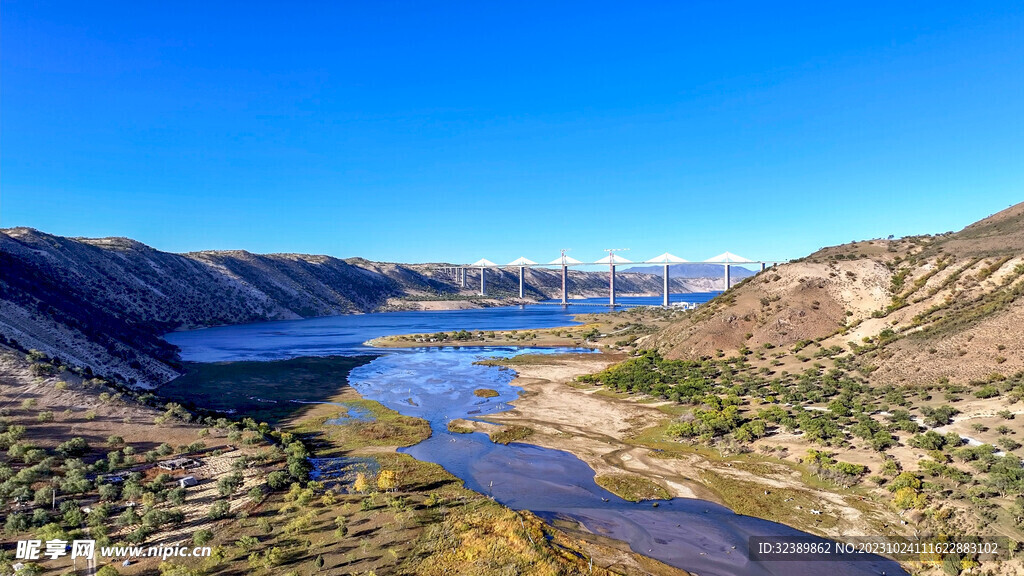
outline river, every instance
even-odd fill
[[[508,409],[522,390],[510,384],[515,375],[509,370],[475,364],[479,359],[523,353],[546,353],[554,350],[504,347],[476,348],[373,349],[363,346],[364,341],[383,335],[461,330],[519,330],[571,324],[571,314],[594,310],[585,307],[527,306],[436,312],[403,312],[345,316],[222,327],[169,334],[166,339],[182,348],[183,360],[198,362],[280,359],[313,355],[380,353],[379,357],[349,373],[349,383],[365,398],[375,400],[398,412],[429,420],[433,433],[429,439],[403,451],[420,460],[435,462],[465,481],[467,486],[512,508],[529,510],[547,519],[562,517],[574,519],[595,532],[628,542],[635,551],[705,576],[770,575],[852,575],[907,574],[894,562],[876,557],[853,561],[807,562],[793,561],[755,562],[748,560],[747,547],[749,536],[808,536],[788,526],[734,513],[719,505],[701,500],[677,498],[654,507],[649,503],[630,503],[596,485],[593,470],[571,453],[519,443],[493,445],[484,434],[450,434],[446,423],[453,418],[473,418]],[[492,388],[500,394],[483,400],[472,393],[476,388]]]

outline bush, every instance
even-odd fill
[[[922,408],[922,412],[925,417],[925,423],[933,427],[942,426],[952,423],[952,416],[960,413],[957,409],[948,405],[943,405],[936,408],[926,407]]]
[[[207,517],[213,520],[218,520],[227,517],[230,513],[230,506],[228,502],[223,500],[221,500],[214,503],[211,507],[207,515]]]
[[[221,496],[229,496],[235,492],[243,483],[243,478],[242,474],[238,472],[236,472],[221,478],[218,482],[218,491]]]
[[[895,445],[896,445],[896,439],[888,432],[880,429],[873,437],[871,442],[873,448],[877,451],[882,452]]]
[[[25,513],[15,512],[8,515],[4,528],[5,532],[11,535],[26,531],[30,528],[30,522],[29,518]]]
[[[75,437],[59,444],[55,450],[59,454],[65,457],[79,456],[89,451],[89,446],[83,437]]]
[[[34,363],[29,368],[30,374],[39,377],[47,377],[56,374],[57,370],[53,365],[46,363]]]
[[[274,490],[281,490],[287,487],[290,483],[290,478],[288,474],[282,471],[273,471],[267,477],[267,484]]]
[[[203,546],[212,540],[213,536],[212,531],[205,529],[200,529],[194,533],[192,539],[195,546]]]
[[[999,395],[999,390],[995,386],[991,385],[986,385],[974,392],[977,398],[985,399],[995,397]]]

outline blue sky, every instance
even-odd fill
[[[919,2],[792,4],[723,2],[621,3],[519,2],[75,3],[5,0],[0,25],[0,227],[27,226],[69,236],[129,236],[167,251],[241,248],[257,252],[306,252],[399,261],[551,260],[563,246],[579,259],[597,259],[605,248],[632,248],[625,257],[642,260],[668,250],[688,259],[703,259],[726,250],[754,258],[789,258],[853,239],[953,230],[1024,199],[1024,8],[1016,3]]]

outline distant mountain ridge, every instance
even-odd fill
[[[711,264],[698,262],[674,264],[669,265],[670,277],[689,278],[707,278],[724,277],[724,266],[720,264]],[[662,275],[664,271],[664,264],[657,264],[644,266],[636,266],[626,269],[622,269],[622,273],[639,274],[651,274]],[[730,265],[730,277],[733,282],[755,275],[756,271],[745,268],[740,264]],[[750,267],[756,267],[760,264],[751,264]]]
[[[153,387],[180,374],[177,350],[161,338],[168,331],[206,326],[366,312],[416,307],[419,300],[459,300],[468,305],[487,305],[486,301],[465,303],[478,288],[479,271],[471,269],[464,290],[434,265],[408,265],[300,254],[254,254],[244,251],[203,251],[184,254],[165,253],[127,238],[65,238],[26,228],[0,229],[0,336],[23,349],[38,349],[69,363],[134,384]],[[526,274],[528,299],[544,299],[558,296],[562,280],[557,270],[530,269]],[[607,273],[572,271],[569,276],[569,293],[575,297],[607,294]],[[518,274],[510,270],[488,270],[488,297],[518,297]],[[620,276],[617,288],[622,295],[657,294],[661,289],[660,277],[633,274]],[[719,279],[689,280],[673,279],[672,290],[678,292],[719,289]]]

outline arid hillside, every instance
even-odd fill
[[[692,358],[744,350],[800,347],[809,341],[854,352],[869,348],[873,382],[897,384],[932,383],[939,381],[965,382],[989,378],[993,373],[1010,374],[1024,370],[1024,333],[1016,329],[1024,320],[1024,304],[1019,297],[1024,290],[1024,204],[1019,204],[956,232],[932,236],[869,240],[826,248],[797,261],[774,267],[746,281],[643,343],[657,347],[669,357]]]
[[[467,307],[493,305],[518,294],[518,274],[511,270],[490,270],[487,276],[488,300],[478,298],[479,270],[470,270],[464,289],[437,265],[380,263],[357,258],[345,260],[323,255],[281,254],[260,255],[242,251],[207,251],[184,254],[166,253],[126,238],[64,238],[25,228],[0,229],[0,341],[24,351],[38,350],[65,363],[126,383],[146,387],[162,384],[181,373],[176,350],[161,337],[172,330],[207,326],[425,307]],[[527,274],[526,300],[550,298],[560,293],[561,277],[556,270],[530,270]],[[567,287],[573,297],[606,295],[607,273],[572,271]],[[621,275],[617,288],[622,295],[660,294],[662,278],[648,274]],[[673,279],[674,292],[719,289],[721,278],[711,279]]]

